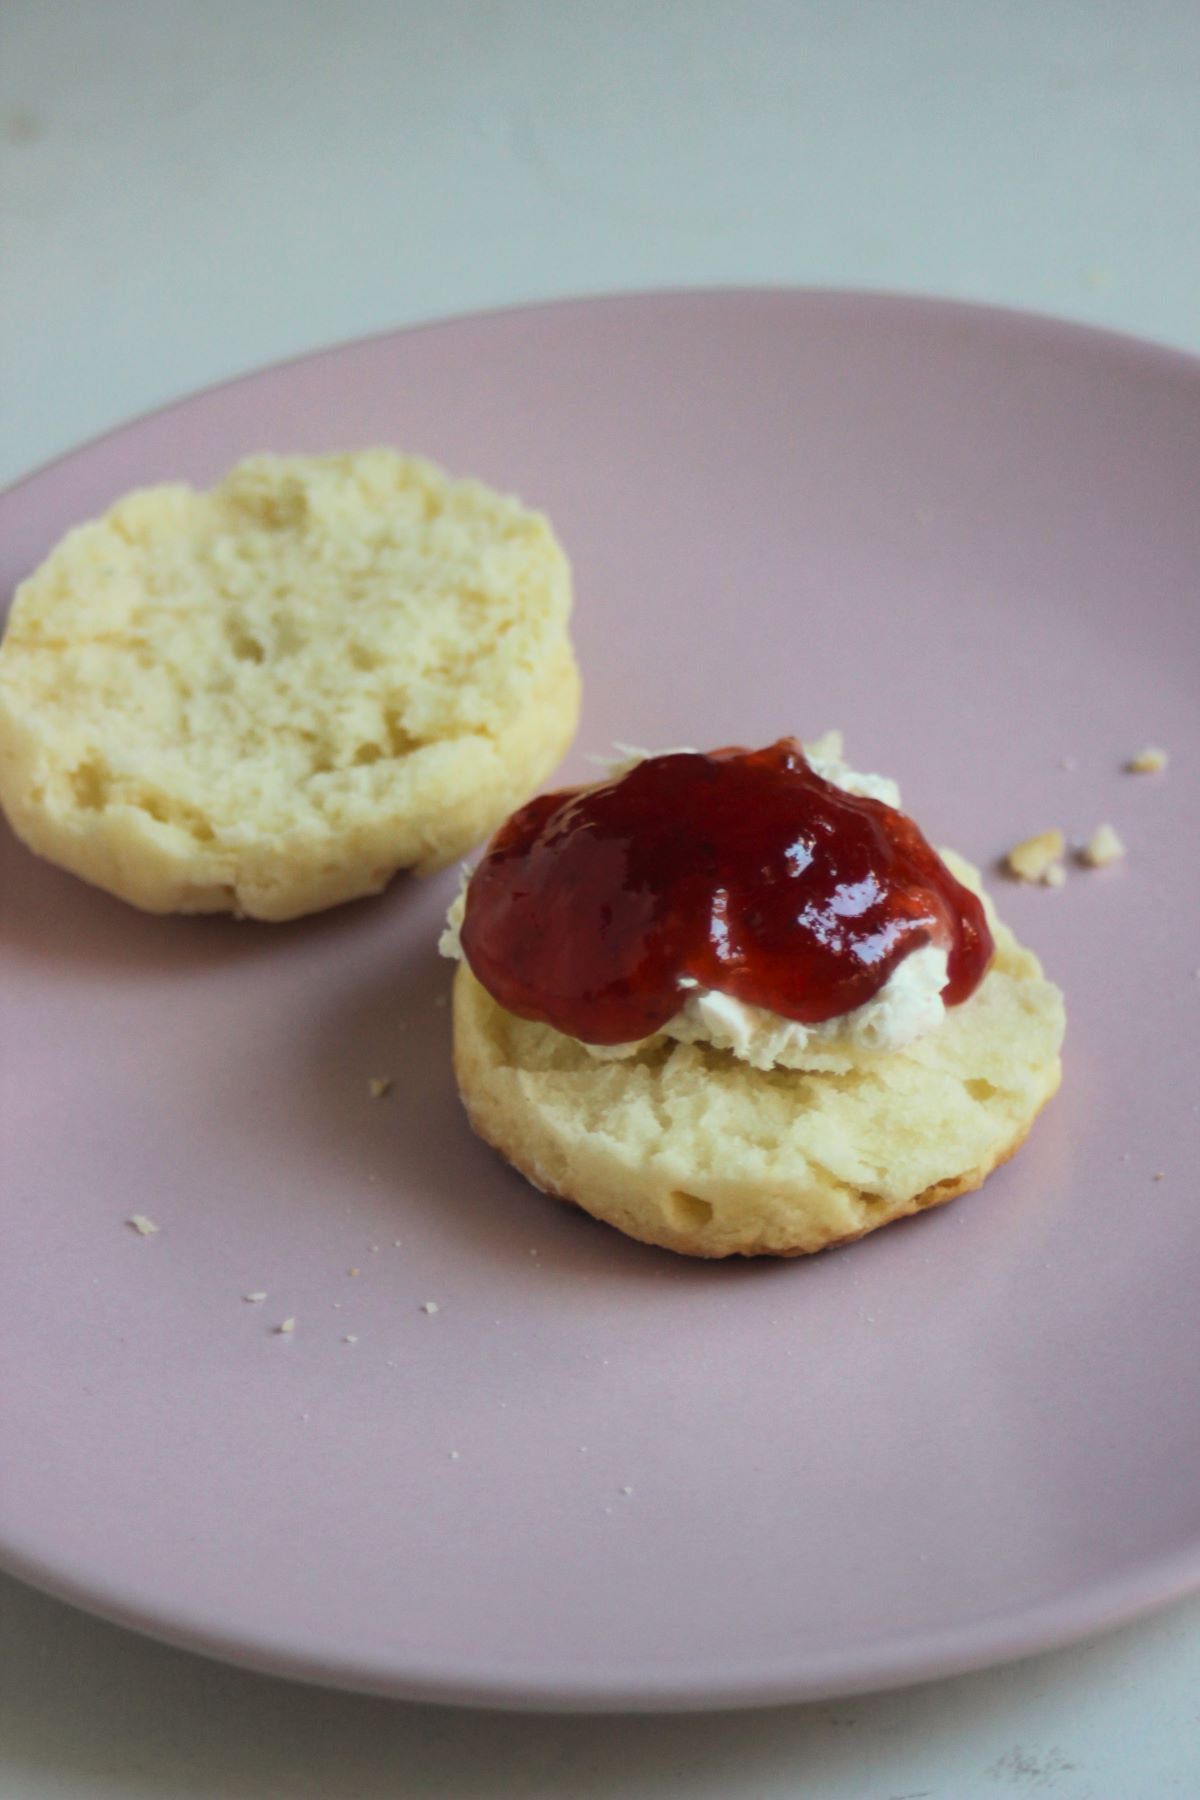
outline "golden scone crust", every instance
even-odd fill
[[[579,683],[567,629],[571,598],[569,565],[546,519],[476,482],[453,480],[429,463],[384,449],[337,456],[248,458],[208,493],[177,484],[131,493],[102,518],[72,531],[17,593],[0,655],[0,805],[31,849],[147,911],[229,912],[282,921],[381,889],[399,868],[431,872],[460,856],[533,792],[566,750],[578,721]]]
[[[933,1032],[898,1052],[854,1052],[842,1069],[757,1071],[727,1052],[657,1038],[631,1059],[597,1062],[575,1040],[501,1009],[463,963],[454,987],[454,1049],[457,1080],[473,1128],[539,1188],[576,1204],[635,1238],[693,1256],[802,1255],[839,1244],[973,1189],[1021,1146],[1038,1112],[1059,1086],[1064,1014],[1061,993],[1043,976],[1039,963],[992,914],[997,954],[979,989]],[[977,874],[954,857],[954,873],[978,887]]]

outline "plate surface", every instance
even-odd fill
[[[1200,708],[1200,363],[1144,344],[1034,318],[927,301],[784,291],[661,295],[532,308],[382,337],[263,372],[133,424],[38,473],[0,500],[4,593],[64,531],[130,486],[171,477],[207,482],[243,452],[400,443],[516,491],[550,511],[574,560],[586,712],[568,776],[610,743],[754,742],[841,725],[854,764],[894,772],[928,833],[985,864],[1033,830],[1117,825],[1129,860],[1051,891],[994,884],[1003,911],[1068,993],[1065,1086],[1020,1157],[976,1195],[814,1261],[706,1267],[636,1246],[528,1189],[467,1133],[450,1078],[446,969],[432,947],[453,874],[290,927],[146,918],[37,861],[2,834],[4,1252],[0,1328],[6,1423],[0,1557],[16,1573],[115,1620],[264,1669],[401,1695],[518,1706],[639,1707],[753,1704],[915,1680],[1058,1644],[1181,1594],[1200,1580],[1200,1217],[1196,1212]],[[1147,740],[1173,751],[1165,777],[1125,775],[1122,760]],[[161,1227],[143,1240],[122,1222],[136,1211]]]

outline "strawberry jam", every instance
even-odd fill
[[[905,955],[930,942],[948,950],[947,1006],[966,1000],[981,980],[994,949],[982,906],[952,875],[909,817],[875,799],[849,795],[817,774],[794,738],[761,750],[727,749],[653,756],[608,783],[536,797],[500,827],[469,883],[461,936],[464,955],[481,984],[509,1011],[597,1045],[636,1041],[661,1029],[682,1007],[681,978],[808,1025],[841,1016],[873,998]]]

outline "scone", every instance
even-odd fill
[[[635,1238],[696,1257],[819,1252],[979,1186],[1020,1144],[1059,1083],[1064,1014],[1060,992],[996,917],[974,870],[948,851],[938,857],[901,813],[893,783],[847,770],[833,735],[804,753],[791,739],[772,749],[786,830],[750,822],[752,780],[721,814],[722,757],[690,758],[718,767],[697,805],[661,790],[640,808],[619,798],[605,812],[592,791],[537,799],[501,831],[453,911],[442,948],[463,958],[453,987],[456,1078],[473,1128],[540,1189],[571,1201]],[[665,797],[674,810],[660,822],[668,852],[639,858],[636,846]],[[594,955],[573,955],[571,940],[590,930]],[[507,956],[517,976],[498,974],[494,954]],[[623,819],[623,874],[612,878]],[[648,1033],[629,1032],[640,1008]],[[686,761],[677,753],[643,767]],[[632,898],[613,898],[617,879]],[[840,831],[859,840],[846,852]]]
[[[567,628],[571,597],[568,563],[546,519],[474,481],[453,480],[429,463],[379,448],[351,455],[248,458],[208,493],[175,484],[131,493],[100,519],[72,531],[18,591],[0,654],[0,803],[17,833],[35,852],[150,912],[229,912],[279,922],[381,889],[398,869],[428,873],[461,856],[536,788],[565,752],[577,722],[580,688]]]

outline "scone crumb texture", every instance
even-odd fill
[[[158,1233],[159,1227],[151,1219],[142,1214],[134,1214],[127,1219],[126,1223],[139,1235],[145,1237]]]
[[[1149,774],[1162,772],[1168,767],[1169,757],[1167,750],[1157,746],[1147,745],[1129,758],[1126,767],[1129,772]]]
[[[17,592],[0,654],[0,802],[18,835],[38,854],[149,912],[220,912],[280,922],[381,890],[400,868],[428,873],[461,856],[533,792],[568,747],[578,714],[578,680],[568,633],[570,568],[547,520],[514,499],[390,449],[338,455],[249,457],[206,493],[178,483],[137,491],[66,536]]]
[[[1020,880],[1031,883],[1048,883],[1050,871],[1062,861],[1065,845],[1063,833],[1060,829],[1054,828],[1033,835],[1015,846],[1009,851],[1006,860],[1009,871]]]
[[[1124,844],[1111,824],[1105,823],[1097,828],[1080,852],[1081,861],[1089,867],[1100,868],[1116,863],[1125,857],[1126,852]]]

